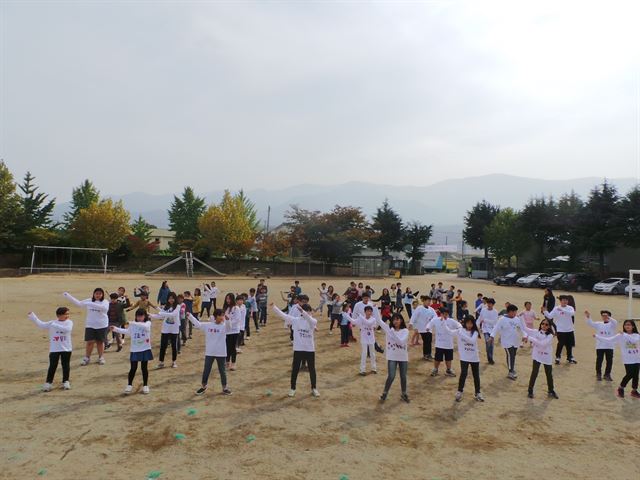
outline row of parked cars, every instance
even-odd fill
[[[640,295],[640,283],[636,282],[629,286],[629,278],[613,277],[599,281],[593,276],[586,273],[567,273],[563,272],[547,273],[538,273],[522,274],[513,272],[506,275],[494,278],[494,282],[498,285],[508,285],[533,288],[546,288],[559,289],[571,291],[592,291],[596,293],[619,294],[629,294],[630,289],[633,295]]]

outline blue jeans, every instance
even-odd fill
[[[224,357],[205,356],[204,368],[202,378],[202,385],[207,385],[210,374],[214,361],[218,362],[217,363],[218,369],[220,376],[220,378],[223,388],[225,388],[227,384],[225,365],[226,358]]]
[[[396,369],[399,367],[400,372],[401,388],[403,394],[407,394],[407,379],[408,361],[400,361],[388,360],[388,376],[385,385],[384,391],[386,394],[389,390],[395,378],[396,374]]]
[[[491,338],[490,333],[483,333],[484,337],[486,346],[487,360],[491,362],[493,361],[493,353],[494,347],[493,342],[489,342],[490,338]]]

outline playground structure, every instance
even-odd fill
[[[187,277],[194,277],[194,261],[201,265],[210,270],[216,274],[222,276],[226,275],[194,256],[192,251],[182,251],[180,255],[172,260],[147,273],[146,271],[145,275],[152,275],[156,273],[160,272],[164,270],[170,266],[181,261],[185,262],[186,269],[186,273]]]

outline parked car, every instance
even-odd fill
[[[631,289],[632,296],[640,296],[640,283],[638,282],[633,282],[633,284],[631,285],[627,285],[625,289],[625,294],[628,295]]]
[[[542,288],[550,288],[554,289],[558,287],[563,277],[568,274],[564,272],[555,272],[549,276],[542,278],[540,278],[538,282],[538,286]]]
[[[568,273],[561,279],[560,284],[560,288],[565,290],[574,291],[592,291],[593,288],[597,281],[592,275],[584,273]]]
[[[544,278],[548,277],[548,274],[542,273],[533,273],[526,276],[520,278],[516,281],[516,285],[521,287],[525,287],[534,288],[539,287],[539,281]]]
[[[595,284],[592,290],[596,293],[605,293],[617,295],[618,294],[623,294],[626,286],[630,283],[628,278],[612,277],[604,280]]]
[[[503,276],[495,277],[493,280],[495,284],[500,285],[515,285],[516,281],[525,275],[516,272],[512,272]]]

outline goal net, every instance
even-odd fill
[[[70,271],[85,272],[97,272],[106,273],[111,270],[108,264],[108,250],[99,248],[62,247],[46,246],[33,246],[30,265],[20,269],[24,272],[29,273]]]
[[[629,271],[629,283],[625,290],[628,297],[628,306],[627,319],[640,320],[640,270],[633,270],[633,269]]]

